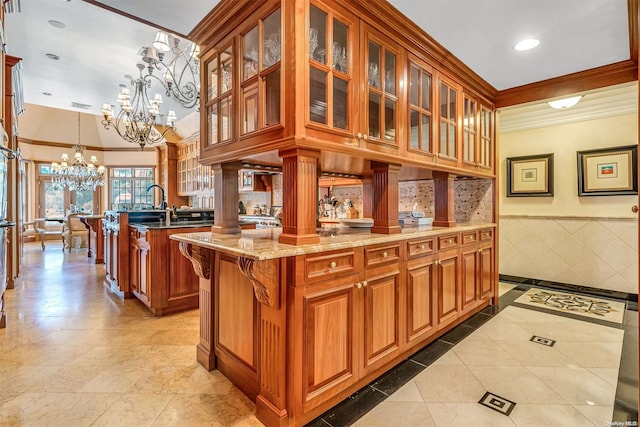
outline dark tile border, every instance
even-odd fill
[[[499,413],[508,417],[516,405],[516,403],[508,399],[502,397],[491,392],[487,391],[478,403]]]

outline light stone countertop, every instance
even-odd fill
[[[171,239],[235,255],[240,255],[250,259],[261,260],[273,259],[364,246],[387,243],[404,240],[459,232],[464,231],[495,227],[494,223],[484,223],[480,224],[460,224],[452,228],[425,226],[403,227],[401,233],[393,234],[374,234],[368,229],[349,228],[344,226],[324,227],[317,230],[321,240],[318,244],[294,245],[278,243],[278,237],[282,232],[282,228],[268,228],[248,230],[244,230],[239,234],[220,234],[207,232],[182,233],[170,235]]]

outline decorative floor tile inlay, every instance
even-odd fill
[[[551,347],[556,343],[556,342],[557,341],[546,338],[533,335],[529,341],[543,345]]]
[[[504,415],[509,416],[512,411],[516,405],[516,403],[487,391],[478,403],[489,408],[494,410]]]
[[[603,320],[621,324],[624,317],[625,304],[621,302],[599,299],[593,297],[535,288],[531,289],[514,301],[517,303],[545,308],[549,309]]]

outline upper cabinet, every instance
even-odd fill
[[[452,172],[459,175],[494,176],[494,109],[490,101],[493,89],[457,60],[449,60],[449,54],[385,2],[373,11],[364,0],[266,0],[262,2],[240,0],[236,2],[220,2],[223,6],[211,19],[200,24],[197,35],[201,38],[203,76],[201,161],[208,164],[259,158],[266,162],[279,162],[279,151],[291,148],[308,148],[331,151],[368,160],[404,164]],[[345,173],[351,162],[345,161]]]

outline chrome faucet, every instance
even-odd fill
[[[161,202],[160,209],[165,210],[167,209],[168,205],[165,196],[165,191],[163,187],[157,184],[153,184],[148,186],[146,190],[147,192],[151,190],[152,188],[156,187],[160,189],[161,193]]]

